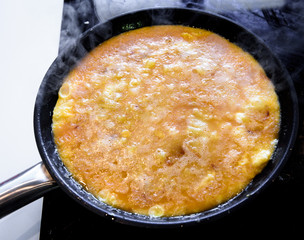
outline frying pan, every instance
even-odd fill
[[[203,11],[180,8],[154,8],[125,14],[91,28],[61,54],[55,60],[47,72],[40,87],[36,100],[34,112],[34,128],[37,145],[41,156],[42,162],[1,184],[0,189],[0,218],[22,206],[40,197],[45,193],[59,186],[73,199],[90,210],[100,215],[120,222],[138,226],[161,227],[188,225],[200,222],[214,220],[227,214],[242,205],[266,187],[277,176],[290,154],[297,135],[298,121],[298,106],[296,94],[292,81],[285,68],[262,41],[252,33],[235,23],[223,17]],[[84,190],[80,184],[74,180],[70,173],[63,164],[57,152],[52,133],[52,113],[58,97],[58,91],[64,79],[72,68],[91,50],[104,41],[123,32],[151,25],[169,25],[167,24],[192,26],[209,30],[222,36],[254,56],[264,69],[267,75],[275,85],[275,89],[278,96],[281,108],[281,117],[279,137],[278,143],[272,158],[260,174],[256,176],[248,186],[238,195],[226,202],[214,208],[203,212],[181,216],[155,218],[127,212],[108,205],[98,200],[91,194]]]

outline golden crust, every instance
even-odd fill
[[[129,211],[152,216],[172,216],[192,213],[205,210],[224,202],[239,193],[265,165],[271,156],[276,144],[280,118],[280,110],[278,100],[272,84],[258,63],[246,52],[216,34],[204,30],[181,26],[154,26],[131,31],[115,37],[103,43],[91,52],[80,63],[68,76],[59,92],[59,98],[53,114],[53,127],[54,137],[61,159],[76,179],[98,198],[114,206]]]

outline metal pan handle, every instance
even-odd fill
[[[0,219],[10,213],[43,196],[47,192],[58,186],[49,174],[47,170],[42,162],[41,162],[13,177],[1,183],[0,184]]]

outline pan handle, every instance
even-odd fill
[[[41,162],[13,177],[1,183],[0,184],[0,219],[10,213],[41,197],[47,192],[58,186],[49,174],[47,170],[42,162]]]

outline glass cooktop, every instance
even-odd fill
[[[78,204],[59,189],[50,192],[44,197],[40,240],[53,239],[78,239],[83,237],[87,239],[94,238],[128,236],[147,234],[143,236],[158,237],[162,234],[170,234],[170,237],[195,235],[196,237],[217,236],[233,237],[238,235],[243,237],[252,236],[281,236],[286,233],[289,237],[300,236],[303,224],[302,217],[304,213],[304,127],[303,123],[304,87],[304,1],[264,0],[197,0],[172,1],[150,0],[141,1],[131,0],[88,0],[84,1],[74,0],[66,0],[64,3],[59,52],[82,33],[96,24],[125,12],[148,7],[156,7],[177,6],[205,10],[222,15],[242,25],[260,37],[280,59],[289,72],[294,82],[300,103],[301,117],[300,121],[299,134],[293,154],[279,175],[269,187],[246,205],[222,218],[215,221],[188,227],[168,229],[150,229],[125,225],[101,217],[91,212]]]

